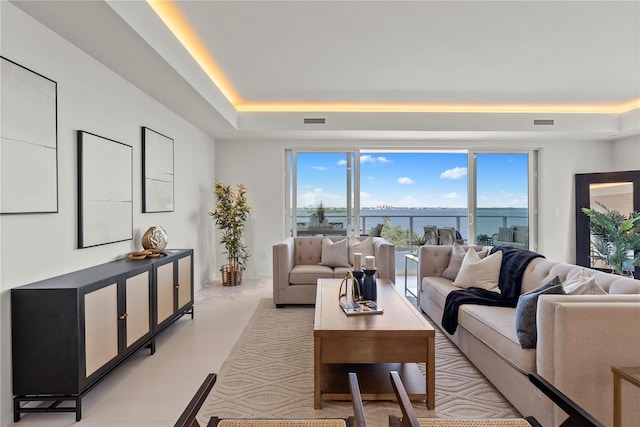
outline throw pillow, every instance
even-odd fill
[[[364,264],[364,256],[374,256],[374,244],[373,237],[369,237],[364,240],[360,241],[357,237],[350,237],[349,240],[348,253],[348,257],[350,265],[353,266],[354,264],[354,260],[353,253],[362,253],[362,261]]]
[[[596,283],[595,277],[591,277],[585,282],[583,282],[572,288],[570,292],[567,292],[567,288],[563,287],[565,292],[570,295],[606,295],[607,293],[601,286]]]
[[[563,284],[564,293],[571,295],[589,295],[608,294],[605,290],[596,283],[595,278],[588,275],[584,269],[581,269],[580,271],[567,279]]]
[[[524,294],[520,295],[516,308],[516,314],[515,321],[516,333],[520,344],[523,349],[531,348],[535,348],[537,343],[537,304],[539,296],[543,294],[564,294],[562,283],[559,277],[555,276],[554,278],[534,289]]]
[[[513,242],[514,234],[514,229],[511,227],[499,227],[498,240],[504,242]]]
[[[466,254],[466,251],[460,245],[454,244],[452,248],[451,258],[447,267],[442,274],[442,277],[446,278],[450,280],[455,280],[459,272],[462,265],[463,260]],[[490,250],[486,249],[478,252],[477,253],[480,259],[485,258]]]
[[[492,292],[500,293],[498,282],[502,259],[502,251],[498,251],[481,259],[473,248],[469,248],[464,258],[459,272],[453,284],[458,287],[466,288],[473,287],[483,288]]]
[[[323,238],[322,247],[321,260],[320,264],[331,267],[349,267],[348,246],[348,240],[346,238],[334,243],[332,240],[325,237]]]

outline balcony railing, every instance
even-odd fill
[[[384,223],[391,227],[400,226],[408,231],[408,238],[407,245],[411,242],[413,234],[423,235],[423,227],[427,225],[435,225],[439,227],[453,227],[460,232],[464,239],[468,239],[468,220],[466,215],[438,215],[418,214],[414,215],[398,214],[391,214],[375,215],[368,214],[360,216],[359,234],[367,234],[370,229],[380,223]],[[529,217],[520,215],[481,215],[476,218],[476,231],[477,235],[485,234],[489,237],[498,232],[500,227],[507,227],[515,225],[526,225]],[[331,234],[331,228],[342,231],[334,234],[345,234],[344,230],[347,229],[347,221],[345,215],[335,214],[327,214],[328,222],[332,227],[326,227],[327,234]],[[299,229],[305,229],[309,220],[309,216],[298,215],[297,220]]]
[[[464,240],[469,241],[468,228],[468,215],[451,214],[453,215],[405,214],[392,214],[386,212],[379,215],[369,213],[360,215],[359,234],[368,234],[369,230],[378,224],[383,223],[389,227],[398,227],[401,232],[393,235],[392,239],[396,247],[396,267],[404,269],[404,254],[415,251],[416,247],[412,243],[414,236],[420,236],[424,234],[423,227],[427,225],[435,225],[440,228],[445,227],[453,227],[460,232]],[[492,236],[498,232],[500,227],[509,227],[515,225],[527,225],[529,218],[525,215],[478,215],[476,219],[476,233],[475,244],[492,244]],[[316,233],[309,233],[305,225],[310,218],[299,213],[297,218],[299,235],[307,234],[330,235],[345,235],[354,234],[347,227],[347,220],[343,213],[327,213],[328,223],[334,225],[321,230],[315,229]],[[487,237],[484,239],[478,239],[483,235]]]

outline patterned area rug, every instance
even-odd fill
[[[308,306],[276,309],[271,299],[263,299],[218,375],[218,380],[196,417],[201,425],[206,425],[211,416],[230,418],[311,418],[348,417],[354,413],[350,402],[324,401],[321,410],[313,409],[313,333],[314,307]],[[436,410],[427,410],[425,402],[414,402],[413,406],[419,416],[443,418],[459,417],[506,418],[521,416],[510,404],[436,327]],[[390,401],[363,402],[368,425],[375,427],[387,426],[389,415],[402,416],[398,404]]]

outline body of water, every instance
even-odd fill
[[[401,226],[408,229],[411,222],[415,233],[422,235],[424,225],[434,225],[438,227],[454,227],[459,230],[464,239],[468,239],[468,210],[464,208],[408,208],[406,209],[361,209],[360,228],[364,233],[377,224],[387,221],[390,226]],[[476,225],[476,235],[483,234],[490,236],[498,232],[499,227],[528,224],[528,208],[479,208],[477,212]],[[346,227],[346,220],[344,212],[336,209],[327,208],[325,215],[331,223],[342,222]],[[311,209],[298,209],[298,222],[306,222],[315,210]]]

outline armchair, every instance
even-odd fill
[[[321,278],[343,278],[352,268],[347,261],[344,266],[332,267],[321,265],[323,236],[299,236],[286,238],[273,246],[273,300],[278,308],[286,304],[315,304],[316,288],[317,280]],[[358,244],[367,245],[369,241],[373,248],[373,255],[376,259],[377,277],[390,280],[395,283],[395,245],[380,237],[357,237],[351,236],[349,239],[350,251]],[[334,242],[344,239],[345,237],[330,236],[326,237]]]

